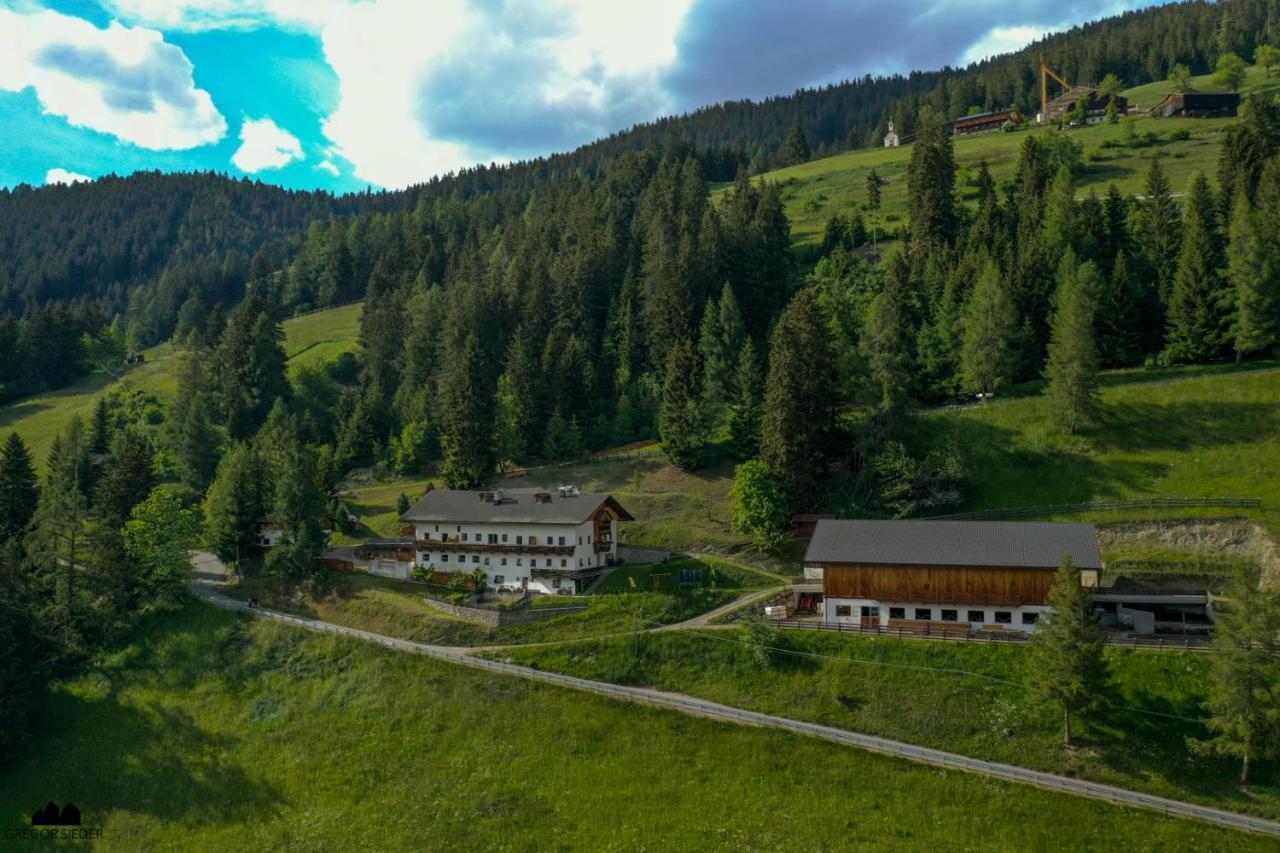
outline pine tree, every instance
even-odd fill
[[[219,463],[216,475],[208,491],[204,505],[205,537],[212,551],[222,560],[239,566],[254,549],[257,542],[257,523],[263,519],[266,508],[261,486],[260,462],[247,444],[236,444],[231,447]]]
[[[1048,383],[1045,392],[1057,417],[1065,424],[1069,433],[1073,433],[1082,425],[1092,420],[1098,409],[1097,355],[1094,340],[1094,297],[1098,284],[1096,268],[1091,261],[1079,265],[1069,252],[1063,259],[1059,272],[1059,283],[1051,326],[1051,334],[1045,373]]]
[[[1136,364],[1142,353],[1141,315],[1145,296],[1129,266],[1127,253],[1122,250],[1116,255],[1110,275],[1101,279],[1095,315],[1095,327],[1099,360],[1107,367],[1121,367]]]
[[[665,455],[679,468],[690,470],[697,468],[703,461],[707,440],[707,428],[701,395],[701,369],[696,351],[688,341],[680,341],[672,348],[666,366],[659,413],[659,434]]]
[[[1173,362],[1203,361],[1221,354],[1227,345],[1231,312],[1230,292],[1222,281],[1223,255],[1218,229],[1216,205],[1207,181],[1201,173],[1193,182],[1188,198],[1182,250],[1169,302],[1165,354]]]
[[[755,345],[749,341],[741,349],[734,376],[734,402],[729,424],[731,444],[736,457],[741,460],[753,458],[759,450],[762,411],[763,377],[758,354]]]
[[[869,395],[873,414],[872,428],[878,442],[887,440],[897,435],[909,398],[909,387],[911,379],[911,354],[907,345],[909,335],[899,286],[887,286],[871,302],[858,344],[860,353],[870,377]]]
[[[37,480],[30,451],[17,432],[11,432],[0,454],[0,545],[13,540],[21,541],[34,514],[38,503]]]
[[[109,528],[118,529],[127,521],[134,506],[146,498],[156,482],[153,457],[148,439],[135,428],[128,428],[119,433],[112,442],[111,452],[95,490],[94,504],[98,515]]]
[[[779,318],[772,335],[761,425],[761,443],[760,456],[786,497],[789,509],[794,512],[816,503],[831,455],[840,395],[831,381],[831,367],[836,363],[829,320],[812,290],[803,290],[795,296]]]
[[[807,140],[798,118],[790,126],[787,137],[779,153],[779,159],[780,165],[787,166],[794,165],[806,162],[810,159],[811,153]]]
[[[1072,718],[1094,711],[1105,701],[1110,678],[1104,654],[1105,636],[1095,616],[1090,612],[1091,596],[1081,584],[1080,574],[1069,556],[1064,555],[1048,597],[1051,612],[1045,614],[1036,630],[1031,643],[1033,685],[1043,698],[1056,704],[1062,710],[1064,727],[1064,746],[1072,746]]]
[[[550,463],[558,464],[572,461],[580,457],[584,451],[584,444],[576,419],[565,419],[561,411],[557,406],[547,424],[546,435],[542,445],[542,455]]]
[[[699,352],[703,362],[704,372],[703,386],[706,398],[713,403],[725,402],[731,392],[731,378],[736,366],[741,349],[746,339],[746,334],[740,310],[731,286],[725,282],[718,300],[708,301],[699,331]]]
[[[1246,195],[1241,193],[1237,197],[1230,224],[1227,258],[1229,283],[1234,292],[1235,313],[1232,334],[1237,361],[1241,361],[1245,353],[1261,350],[1277,341],[1277,315],[1280,311],[1271,277],[1274,273],[1268,262],[1264,248],[1264,238],[1258,231],[1258,219]]]
[[[1261,572],[1254,566],[1241,571],[1233,580],[1229,592],[1217,600],[1209,695],[1206,705],[1211,715],[1205,723],[1212,736],[1205,740],[1192,740],[1190,745],[1200,753],[1235,757],[1241,760],[1240,785],[1248,785],[1253,762],[1280,755],[1280,594],[1262,588]]]
[[[71,654],[79,651],[81,640],[77,579],[84,565],[88,542],[89,502],[87,496],[87,469],[88,447],[80,417],[76,416],[51,448],[45,478],[27,539],[27,551],[39,564],[44,575],[52,579],[53,594],[47,617],[52,633],[60,639],[63,649]]]
[[[1061,165],[1050,188],[1046,201],[1043,224],[1043,248],[1050,257],[1057,257],[1066,251],[1078,248],[1075,191],[1071,173],[1066,165]]]
[[[1146,269],[1150,270],[1155,280],[1155,291],[1158,298],[1157,305],[1167,304],[1178,267],[1178,256],[1182,240],[1182,216],[1168,180],[1157,159],[1153,158],[1145,183],[1143,199],[1136,218],[1136,242],[1142,249]],[[1161,318],[1156,317],[1153,324],[1157,338],[1161,325]]]
[[[919,117],[919,134],[912,150],[907,179],[907,209],[911,230],[911,243],[920,251],[931,245],[948,244],[954,241],[959,225],[954,189],[956,168],[951,135],[947,131],[941,117],[929,110],[924,110]]]
[[[881,179],[874,167],[868,173],[866,180],[866,206],[871,215],[872,220],[871,235],[873,257],[877,256],[876,245],[878,233],[878,218],[882,200]],[[985,161],[982,166],[985,170]]]
[[[984,262],[965,310],[961,351],[961,385],[971,393],[989,395],[1011,379],[1013,341],[1016,330],[1016,310],[1002,276],[995,262],[989,259]]]
[[[487,378],[478,338],[475,333],[471,333],[465,340],[452,365],[446,365],[440,384],[441,443],[443,455],[441,473],[451,488],[470,488],[480,483],[494,469],[493,450],[493,391]]]
[[[94,453],[103,454],[109,449],[111,437],[111,426],[108,408],[105,396],[98,398],[91,424],[91,449]]]

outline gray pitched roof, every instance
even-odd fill
[[[429,492],[414,506],[402,516],[402,521],[410,523],[438,522],[469,523],[505,522],[514,523],[551,523],[578,524],[590,519],[600,507],[607,503],[625,520],[634,520],[610,494],[578,494],[563,498],[557,489],[526,488],[502,490],[503,499],[501,503],[481,499],[486,492],[457,490],[436,490]],[[537,493],[550,494],[550,501],[542,502],[534,498]]]
[[[818,522],[805,557],[805,562],[1041,568],[1057,568],[1064,553],[1070,554],[1075,565],[1082,569],[1102,569],[1096,526],[1086,523],[919,520],[823,520]]]

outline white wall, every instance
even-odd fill
[[[983,627],[1033,633],[1038,623],[1023,624],[1023,613],[1040,614],[1050,611],[1049,607],[1041,605],[1008,606],[985,605],[943,604],[919,602],[883,602],[867,599],[826,597],[824,601],[825,621],[833,623],[852,624],[861,624],[861,606],[880,607],[880,624],[888,628],[890,608],[903,607],[905,620],[913,621],[916,608],[927,608],[931,610],[931,622],[942,622],[941,613],[942,609],[954,609],[958,611],[959,624],[968,624],[975,630]],[[984,622],[968,623],[967,616],[969,610],[981,610],[984,614]],[[994,615],[996,611],[1011,613],[1011,622],[1006,624],[996,623]],[[844,604],[851,608],[850,616],[836,616],[836,607]]]

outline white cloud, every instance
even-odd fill
[[[195,87],[191,64],[181,49],[164,41],[162,34],[152,29],[124,26],[115,21],[102,30],[85,20],[46,10],[23,14],[0,7],[0,90],[18,91],[31,86],[46,113],[66,118],[73,125],[93,129],[152,150],[187,149],[218,141],[226,135],[226,123],[207,92]]]
[[[358,178],[387,187],[401,187],[479,162],[499,161],[583,143],[632,123],[650,119],[674,106],[662,90],[659,73],[676,58],[676,35],[693,0],[648,0],[644,3],[608,3],[601,0],[508,0],[499,4],[466,0],[246,0],[110,0],[109,8],[124,19],[169,29],[249,28],[272,23],[316,33],[321,39],[326,60],[339,77],[339,105],[321,124],[335,155],[348,160]]]
[[[255,119],[245,119],[238,134],[242,143],[232,157],[232,163],[244,172],[255,173],[263,170],[280,168],[295,160],[304,159],[301,143],[297,137],[280,127],[270,118]]]
[[[80,182],[89,182],[93,180],[90,176],[60,168],[52,168],[47,171],[45,179],[45,185],[56,184],[70,184]]]
[[[326,159],[318,163],[316,167],[325,171],[336,177],[340,175],[340,169],[332,160]]]
[[[962,60],[964,64],[979,61],[995,55],[1017,51],[1030,44],[1047,32],[1059,29],[1062,27],[1043,28],[1027,26],[995,27],[978,42],[971,46],[965,53]]]
[[[220,29],[251,29],[263,26],[274,25],[318,31],[333,13],[334,8],[345,3],[341,0],[106,0],[103,4],[112,13],[121,18],[165,30],[202,31]]]

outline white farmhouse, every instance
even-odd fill
[[[552,594],[577,592],[617,559],[618,522],[635,520],[611,495],[581,493],[576,487],[567,486],[556,489],[502,489],[487,491],[434,490],[402,516],[402,521],[414,530],[413,542],[418,566],[442,572],[470,572],[482,568],[491,586],[509,590],[524,590]]]

